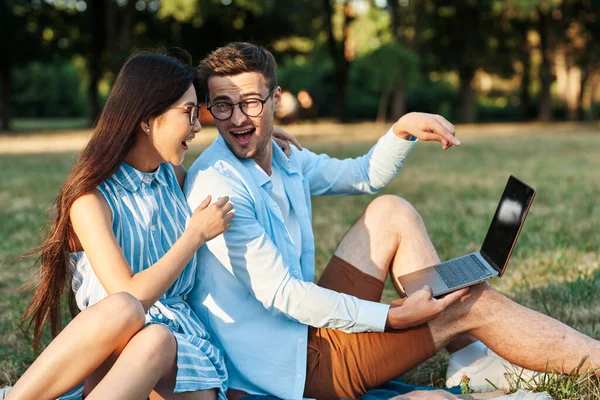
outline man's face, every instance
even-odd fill
[[[262,111],[258,116],[251,117],[242,112],[241,105],[234,105],[231,117],[223,121],[215,119],[215,123],[220,133],[226,141],[234,154],[241,159],[251,158],[258,162],[261,158],[270,157],[271,153],[271,137],[273,129],[273,122],[274,114],[279,104],[281,96],[281,90],[278,86],[264,104]],[[273,88],[269,87],[266,78],[259,72],[248,72],[232,76],[213,76],[209,78],[208,84],[210,104],[223,103],[234,104],[245,100],[256,99],[264,100]],[[261,109],[258,103],[259,108],[254,110],[247,110],[248,114],[253,114]]]

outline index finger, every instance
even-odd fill
[[[229,202],[229,197],[227,196],[223,196],[214,203],[217,207],[222,207]]]
[[[281,128],[277,127],[276,129],[275,127],[273,133],[277,135],[279,138],[287,141],[292,143],[293,144],[300,150],[302,150],[302,147],[300,143],[294,136],[290,134],[286,131]]]
[[[273,139],[282,150],[284,151],[285,155],[289,157],[291,154],[290,148],[290,144],[289,142],[284,140],[277,137],[274,137]]]
[[[432,132],[440,136],[444,139],[449,143],[456,145],[460,145],[460,141],[456,138],[454,136],[448,128],[447,128],[434,117],[428,127]],[[444,140],[439,140],[442,142]]]
[[[438,122],[447,128],[450,133],[450,134],[456,138],[456,132],[455,127],[452,123],[442,116],[440,115],[436,115],[435,117]],[[457,138],[455,143],[458,147],[461,143]]]
[[[302,146],[298,140],[297,140],[295,136],[289,135],[289,140],[300,150],[302,150]]]

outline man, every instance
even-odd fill
[[[454,126],[440,116],[412,113],[401,117],[367,154],[356,159],[338,160],[293,148],[289,159],[272,141],[273,117],[282,96],[276,83],[276,62],[267,50],[247,43],[232,43],[213,52],[200,63],[199,71],[208,89],[208,105],[220,134],[216,141],[195,161],[188,174],[184,191],[194,209],[209,193],[215,198],[228,195],[236,209],[231,228],[200,250],[196,287],[189,301],[214,335],[213,339],[225,349],[232,393],[268,394],[286,399],[315,398],[355,398],[414,367],[461,335],[470,334],[480,339],[501,356],[521,366],[540,371],[547,367],[569,371],[575,368],[583,356],[589,356],[584,367],[593,367],[600,359],[600,344],[560,323],[508,300],[485,283],[435,299],[427,287],[389,306],[379,303],[385,279],[391,273],[392,278],[440,262],[419,215],[407,201],[390,195],[376,198],[344,237],[318,283],[314,284],[314,240],[311,224],[311,196],[375,193],[392,180],[417,140],[440,142],[444,149],[461,144],[454,136]],[[534,332],[546,332],[542,337]]]

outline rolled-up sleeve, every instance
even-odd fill
[[[367,154],[356,158],[351,158],[343,160],[332,158],[324,154],[316,154],[306,149],[297,152],[302,168],[303,173],[310,186],[311,195],[337,195],[360,194],[371,194],[376,193],[387,185],[396,175],[401,168],[406,157],[415,145],[416,141],[409,141],[396,137],[391,127],[378,141]]]
[[[193,183],[186,185],[186,192],[190,206],[195,209],[209,193],[214,197],[229,196],[233,204],[235,214],[231,228],[224,233],[206,244],[211,252],[230,273],[234,275],[271,314],[282,314],[292,319],[311,326],[337,329],[350,333],[370,331],[384,331],[389,305],[362,300],[355,297],[329,290],[299,279],[295,269],[300,266],[286,266],[281,253],[257,220],[254,201],[241,183],[212,171],[203,171],[200,175],[193,178]]]

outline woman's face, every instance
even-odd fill
[[[199,111],[197,105],[197,98],[194,86],[190,85],[184,95],[160,116],[150,119],[149,136],[152,145],[163,162],[168,162],[174,165],[180,165],[184,159],[185,153],[188,149],[188,145],[194,138],[196,133],[200,131],[201,127],[199,120]],[[190,113],[196,115],[194,124],[190,126]]]

